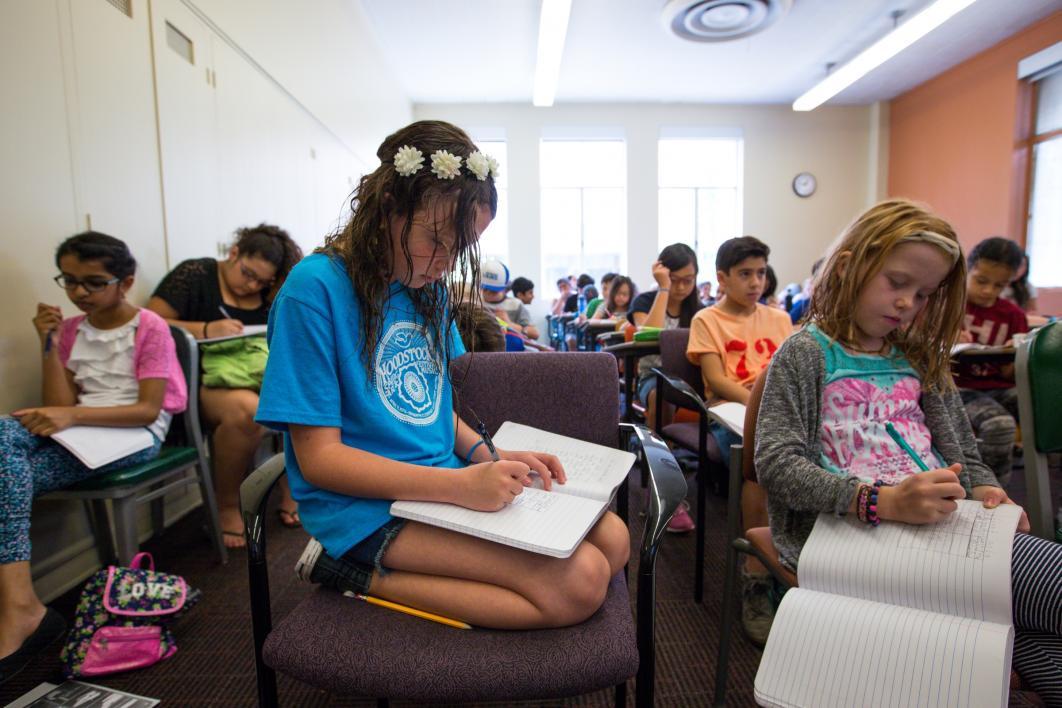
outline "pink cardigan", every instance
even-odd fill
[[[139,325],[134,337],[134,356],[136,380],[163,378],[167,380],[162,409],[172,414],[183,412],[187,405],[187,386],[176,355],[176,347],[166,321],[154,312],[141,308]],[[58,349],[61,363],[66,366],[75,342],[77,331],[86,314],[64,319],[60,327]]]

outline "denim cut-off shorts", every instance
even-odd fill
[[[345,553],[338,561],[322,557],[318,562],[318,572],[324,571],[321,582],[340,590],[363,594],[368,593],[374,570],[382,576],[390,571],[381,563],[390,543],[404,526],[405,519],[393,518],[385,524]],[[328,567],[320,568],[322,561],[326,562]]]

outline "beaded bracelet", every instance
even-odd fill
[[[879,478],[870,489],[868,502],[866,512],[866,522],[874,526],[878,526],[881,520],[877,512],[877,507],[879,491],[883,483]]]
[[[870,486],[865,484],[860,484],[857,491],[856,508],[857,516],[860,522],[867,523],[867,517],[866,515]]]
[[[479,446],[484,444],[485,440],[481,439],[473,445],[467,454],[466,459],[466,463],[472,464],[472,458],[474,453]]]

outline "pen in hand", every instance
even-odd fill
[[[227,319],[234,319],[227,311],[223,306],[219,304],[218,308],[222,315]]]
[[[496,462],[500,461],[500,458],[485,425],[481,422],[478,422],[477,431],[482,439],[487,448],[490,453],[492,461]]]
[[[920,457],[916,453],[896,429],[891,422],[886,422],[885,429],[890,436],[912,459],[917,465],[922,472],[931,470]]]

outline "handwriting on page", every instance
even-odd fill
[[[943,521],[931,525],[903,527],[899,546],[905,549],[920,550],[979,560],[984,557],[992,524],[992,512],[981,507],[973,515],[952,514]]]
[[[557,497],[552,495],[534,495],[523,493],[513,499],[511,506],[520,508],[527,511],[539,512],[540,513],[547,511],[555,505]]]

